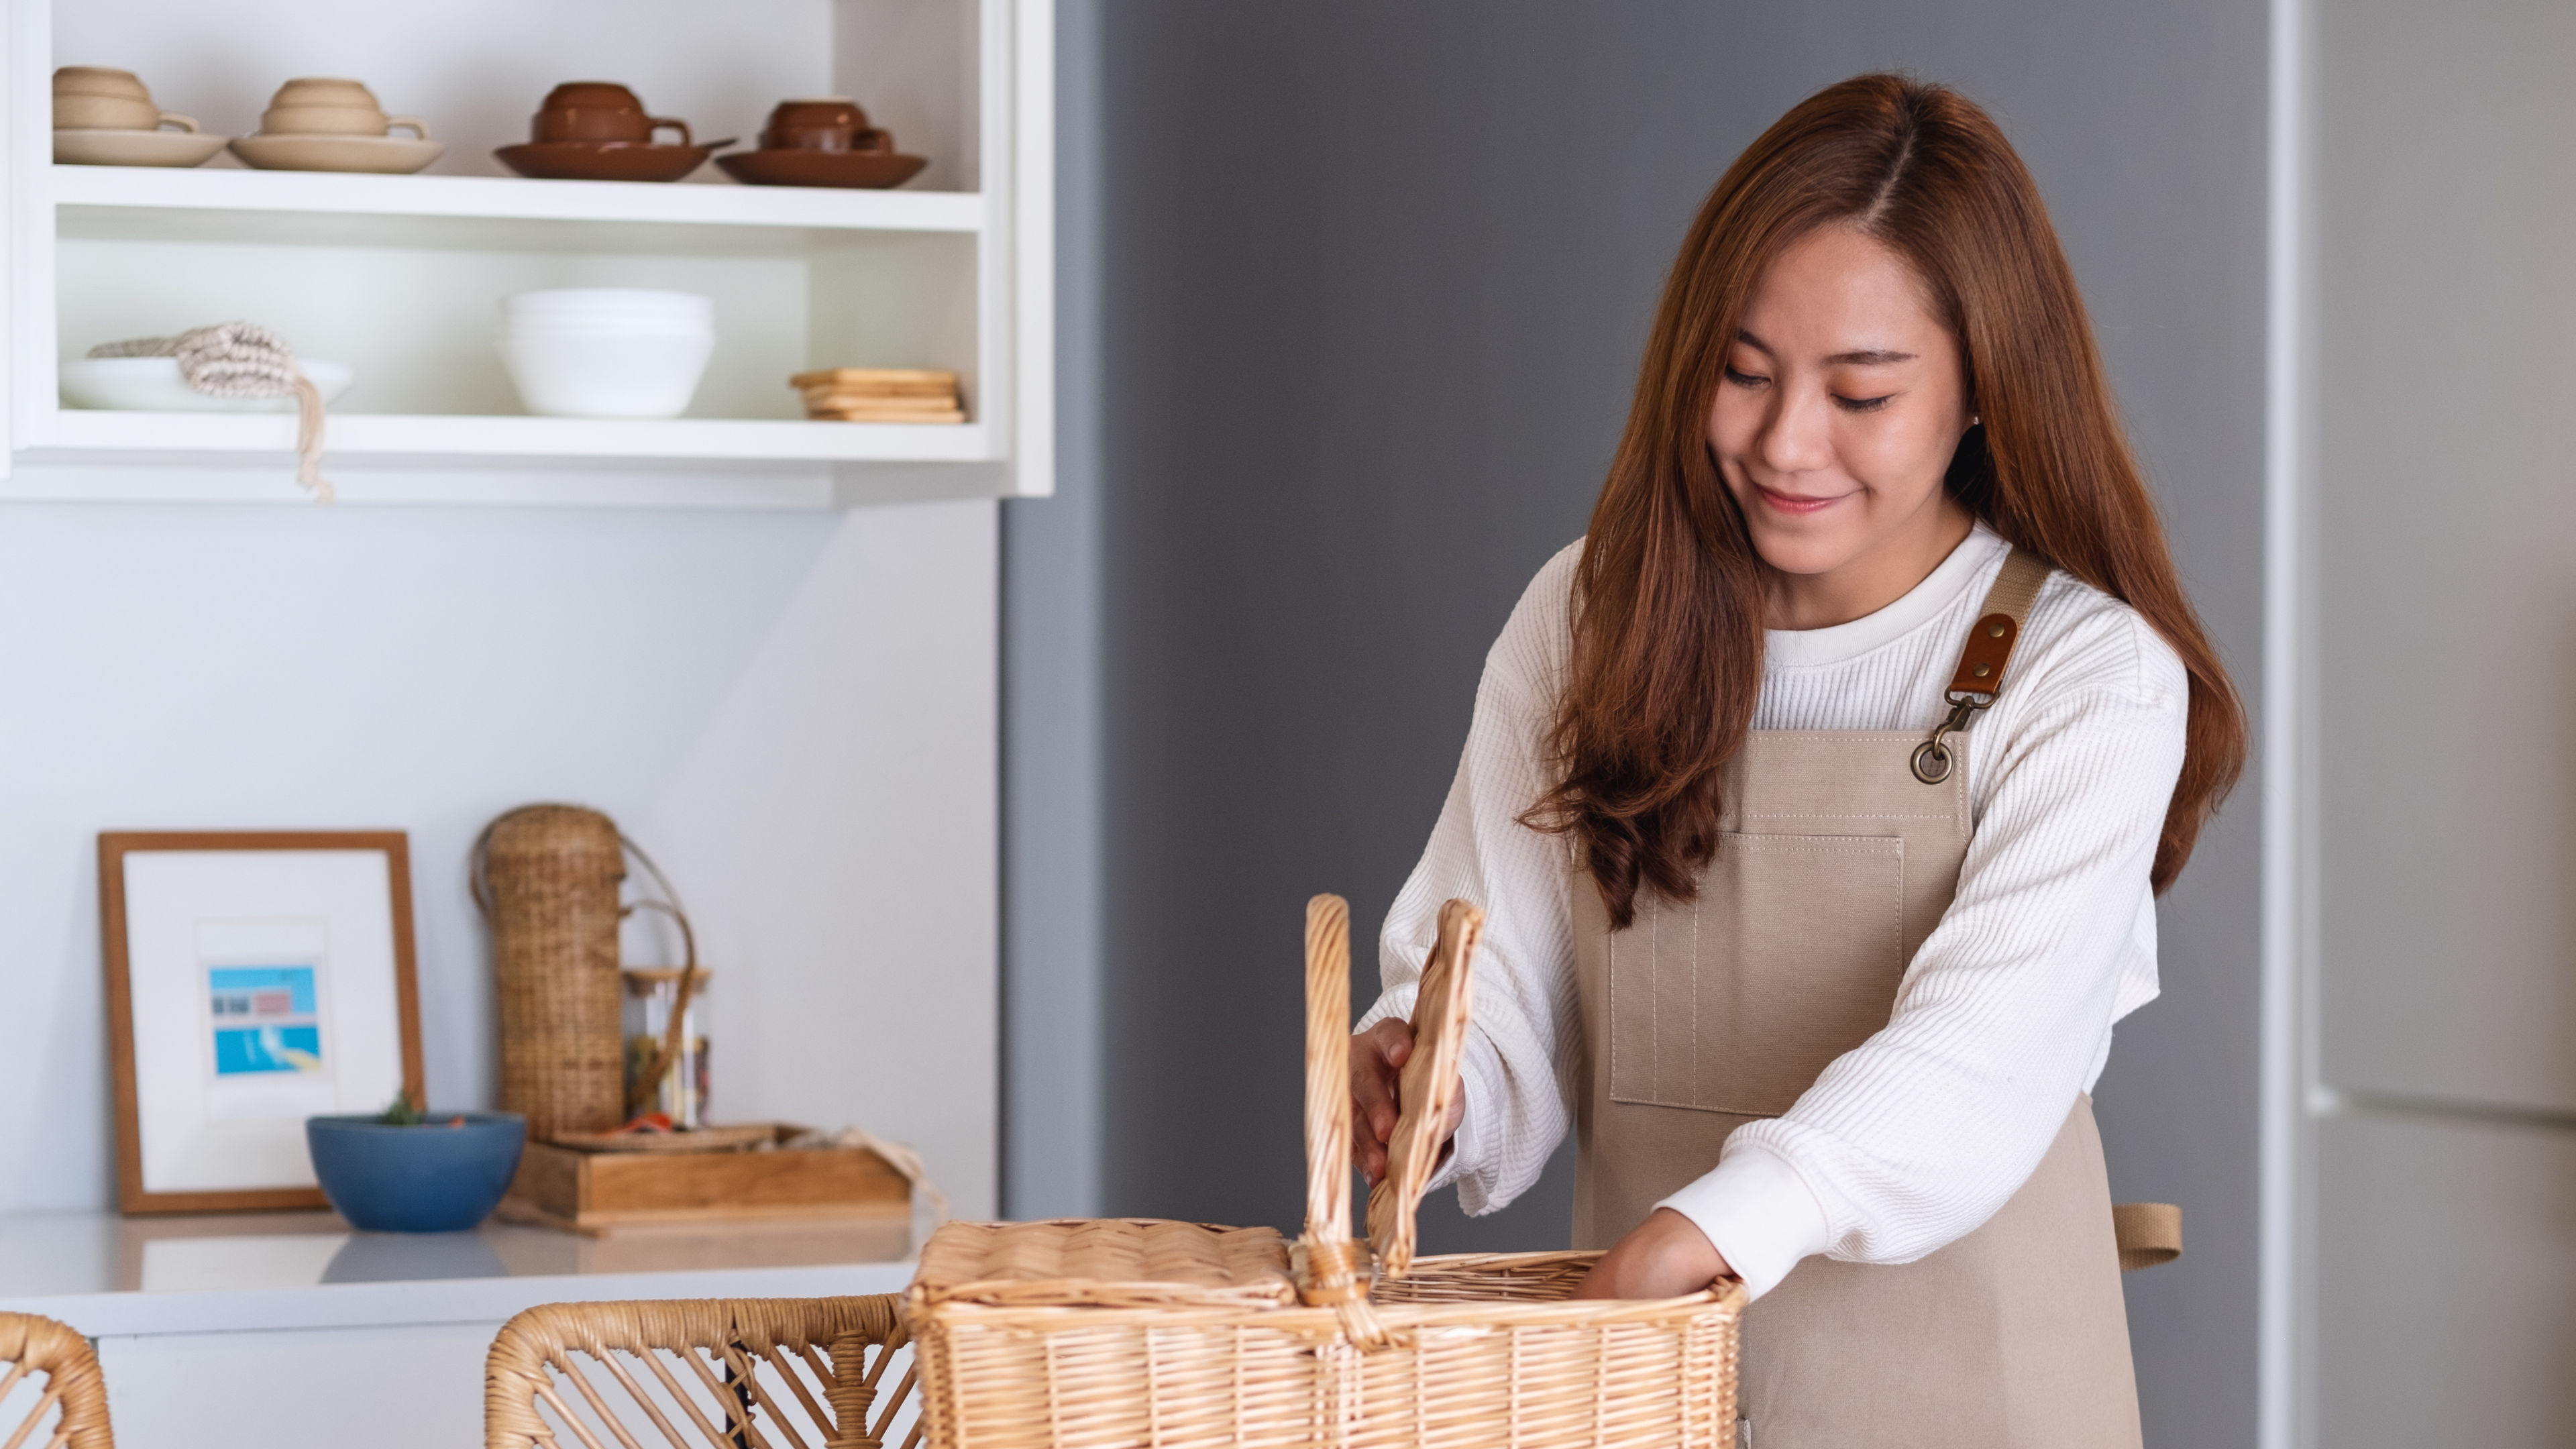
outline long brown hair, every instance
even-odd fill
[[[1853,226],[1909,259],[1959,343],[1980,425],[1968,433],[1947,475],[1951,493],[2002,536],[2137,610],[2179,655],[2189,677],[2186,755],[2155,854],[2150,881],[2160,894],[2184,867],[2204,820],[2240,774],[2247,732],[2239,700],[2179,582],[2159,519],[2117,414],[2078,289],[2033,181],[2000,130],[1980,108],[1951,90],[1890,75],[1864,75],[1825,89],[1790,111],[1738,157],[1699,210],[1667,282],[1648,343],[1629,420],[1589,525],[1575,585],[1571,669],[1548,742],[1561,778],[1524,819],[1581,840],[1615,928],[1632,923],[1640,889],[1687,901],[1718,842],[1720,771],[1745,740],[1762,681],[1767,576],[1706,445],[1706,420],[1744,301],[1769,261],[1793,241],[1825,225]]]

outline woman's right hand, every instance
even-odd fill
[[[1400,1073],[1413,1051],[1413,1035],[1408,1021],[1388,1018],[1353,1036],[1350,1050],[1355,1158],[1372,1187],[1387,1172],[1388,1145],[1400,1117]],[[1464,1115],[1464,1092],[1458,1092],[1453,1098],[1441,1136],[1444,1154]]]

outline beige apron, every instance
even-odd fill
[[[1641,898],[1633,927],[1615,934],[1587,874],[1574,881],[1575,933],[1587,1066],[1575,1082],[1580,1155],[1574,1223],[1577,1247],[1606,1247],[1644,1219],[1655,1203],[1710,1170],[1737,1125],[1785,1112],[1831,1061],[1887,1023],[1906,965],[1950,904],[1972,830],[1962,749],[1946,739],[1994,699],[2021,620],[2048,566],[2016,552],[1990,592],[1953,685],[1951,719],[1928,744],[1921,732],[1755,731],[1726,769],[1720,844],[1690,904]],[[2140,1429],[2104,1159],[2088,1100],[2079,1097],[2030,1180],[1981,1228],[1910,1265],[1867,1265],[1809,1257],[1748,1310],[1743,1351],[1743,1440],[1756,1449],[2137,1449]]]

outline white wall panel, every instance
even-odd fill
[[[0,942],[15,1048],[0,1055],[0,1095],[32,1108],[0,1117],[0,1209],[96,1207],[113,1199],[93,836],[109,828],[404,828],[411,832],[428,1086],[434,1106],[487,1104],[495,1060],[486,936],[464,892],[466,847],[491,815],[527,800],[576,799],[609,811],[658,855],[709,930],[718,1116],[763,1112],[869,1125],[922,1143],[966,1203],[989,1203],[992,1140],[994,504],[972,502],[824,513],[23,505],[0,512]]]
[[[2321,1402],[2315,1443],[2335,1449],[2414,1449],[2427,1444],[2532,1449],[2576,1443],[2576,1136],[2520,1126],[2414,1117],[2325,1119],[2319,1129],[2319,1188],[2328,1209],[2318,1247],[2318,1386]]]
[[[2403,0],[2335,0],[2315,6],[2315,504],[2319,521],[2323,1072],[2332,1085],[2371,1092],[2576,1109],[2576,720],[2576,459],[2562,427],[2576,393],[2576,271],[2565,264],[2576,199],[2566,158],[2576,146],[2566,80],[2576,68],[2576,7],[2497,0],[2426,6]]]

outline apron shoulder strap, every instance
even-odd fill
[[[1951,693],[1984,694],[1990,701],[2000,690],[2004,673],[2024,620],[2052,568],[2043,558],[2015,546],[2009,553],[1985,599],[1978,618],[1962,650],[1959,665],[1948,688]]]
[[[2000,693],[2007,668],[2025,618],[2053,567],[2037,554],[2014,545],[2004,561],[1962,649],[1957,667],[1944,695],[1951,711],[1911,758],[1913,773],[1926,784],[1938,784],[1948,779],[1955,764],[1946,737],[1966,730],[1977,713],[1991,706]]]

